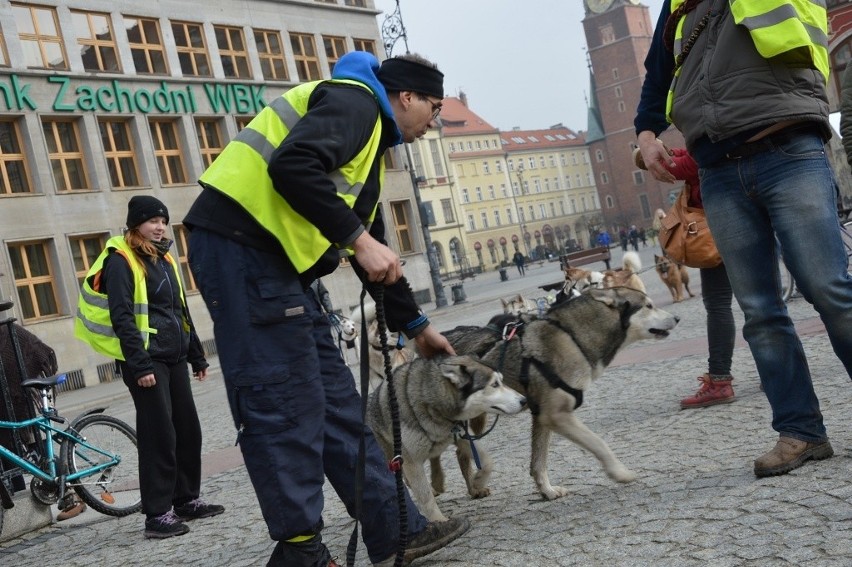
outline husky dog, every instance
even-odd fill
[[[513,323],[508,315],[496,316],[487,327],[460,327],[443,333],[458,353],[479,356],[484,363],[498,367],[507,385],[526,395],[533,419],[532,436],[531,473],[540,492],[546,499],[551,500],[568,494],[568,489],[550,484],[547,472],[547,461],[550,438],[553,432],[564,436],[595,455],[611,478],[619,482],[631,482],[636,476],[622,464],[604,441],[584,425],[573,411],[582,404],[584,393],[620,350],[631,343],[644,339],[663,339],[677,325],[678,318],[656,307],[644,293],[624,287],[608,289],[590,289],[577,297],[555,305],[542,317],[521,316]],[[512,333],[505,333],[501,325],[508,322],[517,326]],[[511,340],[504,342],[503,335],[512,336]]]
[[[656,270],[661,280],[665,283],[671,294],[674,303],[680,302],[684,299],[683,292],[684,287],[690,298],[695,296],[689,288],[689,276],[686,267],[673,261],[665,255],[662,256],[654,255]]]
[[[511,314],[518,315],[524,313],[537,313],[537,307],[536,302],[523,298],[522,294],[518,294],[508,299],[500,299],[503,310],[505,314]]]
[[[450,356],[433,359],[416,359],[397,368],[394,372],[393,380],[398,401],[404,475],[419,510],[431,521],[446,521],[446,517],[440,511],[425,472],[425,461],[439,456],[454,440],[454,424],[487,413],[512,415],[520,412],[525,406],[525,396],[503,385],[501,374],[472,356]],[[383,382],[369,397],[367,421],[388,459],[393,456],[392,426],[387,384]],[[486,486],[491,470],[490,462],[474,475],[470,468],[462,471],[468,486]]]
[[[610,270],[604,271],[602,286],[606,288],[619,287],[628,287],[645,293],[646,289],[643,282],[638,274],[642,267],[639,255],[635,251],[624,252],[622,269]]]
[[[371,301],[364,304],[364,316],[368,322],[366,338],[368,345],[369,361],[369,392],[374,391],[379,384],[385,379],[385,371],[375,303]],[[386,336],[391,365],[391,370],[406,362],[413,360],[418,354],[407,344],[405,338],[401,333],[386,331]],[[351,317],[356,326],[360,326],[361,316],[361,307],[357,307],[352,310]]]

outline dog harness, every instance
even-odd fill
[[[526,391],[530,383],[529,376],[529,369],[532,364],[542,374],[551,386],[562,390],[574,397],[576,402],[574,409],[579,408],[583,402],[583,391],[572,387],[563,381],[559,375],[546,364],[536,359],[529,357],[523,357],[519,377],[519,381]],[[530,410],[533,415],[538,415],[539,411],[538,404],[528,396],[527,400]]]

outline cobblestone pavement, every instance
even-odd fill
[[[807,465],[780,478],[756,479],[752,472],[752,459],[772,447],[777,437],[770,425],[771,414],[747,348],[739,339],[733,363],[737,401],[728,405],[681,411],[677,401],[695,391],[697,377],[707,368],[703,305],[699,297],[674,305],[652,270],[642,275],[656,304],[682,317],[681,324],[666,342],[641,343],[623,352],[592,388],[578,414],[589,427],[603,437],[639,478],[622,486],[607,479],[594,458],[563,438],[553,437],[549,466],[552,481],[571,488],[570,494],[553,502],[542,501],[529,474],[529,416],[503,419],[483,442],[496,461],[489,498],[470,500],[450,452],[444,455],[448,491],[438,501],[446,515],[465,515],[472,520],[472,529],[456,543],[414,563],[423,566],[477,566],[528,567],[540,565],[579,566],[844,566],[852,563],[852,432],[848,425],[852,388],[811,307],[800,298],[790,302],[790,310],[799,327],[835,453],[832,459]],[[193,385],[205,435],[203,497],[228,507],[223,516],[192,522],[189,535],[160,541],[142,538],[142,516],[112,519],[90,510],[74,519],[43,528],[0,545],[0,564],[12,566],[170,565],[243,566],[263,565],[273,549],[237,448],[219,374],[210,379]],[[464,282],[468,302],[428,312],[440,330],[463,324],[483,324],[500,309],[497,298],[520,292],[529,297],[544,295],[537,286],[559,279],[557,264],[532,265],[523,279],[512,269],[507,283],[492,272]],[[61,395],[58,404],[67,416],[94,405],[109,403],[109,413],[133,423],[133,407],[121,384],[107,384]],[[327,489],[324,539],[342,564],[353,525],[336,496]],[[698,270],[691,270],[693,292],[700,294]],[[369,565],[363,546],[355,559],[358,566]],[[640,251],[646,266],[653,260],[651,247]],[[738,330],[743,316],[737,311]]]

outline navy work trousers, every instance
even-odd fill
[[[324,477],[328,479],[352,516],[355,512],[358,446],[363,424],[360,411],[361,400],[352,376],[333,340],[330,327],[313,294],[304,292],[294,271],[282,254],[271,254],[245,246],[203,229],[194,229],[190,241],[190,267],[213,320],[216,343],[241,450],[272,539],[284,540],[316,529],[322,521]],[[395,479],[369,428],[366,437],[367,452],[362,521],[364,543],[373,562],[385,559],[397,551],[399,521]],[[409,533],[421,532],[426,523],[405,490]]]

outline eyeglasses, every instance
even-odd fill
[[[434,102],[427,97],[423,96],[420,96],[421,100],[423,100],[427,102],[431,105],[432,109],[432,120],[436,119],[439,115],[442,109],[442,101]]]

